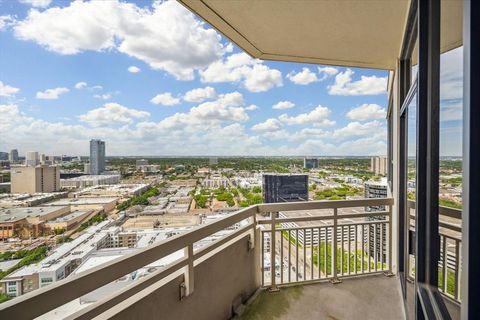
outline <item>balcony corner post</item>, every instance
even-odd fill
[[[187,297],[193,294],[194,288],[194,262],[193,247],[193,243],[191,243],[184,249],[184,253],[188,260],[188,264],[185,268],[184,281],[180,286],[180,300],[182,300]]]
[[[392,271],[392,263],[393,259],[392,252],[392,205],[388,205],[388,220],[389,218],[388,225],[388,268],[389,269],[384,272],[385,276],[390,277],[394,275]],[[383,254],[383,253],[384,252],[380,253]]]

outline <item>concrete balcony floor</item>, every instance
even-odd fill
[[[305,320],[313,319],[318,320],[347,320],[351,319],[360,320],[386,320],[405,319],[400,285],[397,276],[387,277],[383,275],[372,275],[363,277],[344,279],[338,284],[333,284],[329,282],[294,286],[281,288],[279,292],[271,293],[267,291],[261,291],[246,308],[239,319],[246,320],[300,319]]]

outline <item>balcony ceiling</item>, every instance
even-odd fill
[[[237,0],[178,0],[210,24],[252,56],[259,59],[322,64],[394,70],[400,50],[410,0],[379,0],[361,1],[355,0],[333,1],[289,0],[279,1]],[[448,22],[449,26],[442,34],[442,50],[448,50],[461,45],[462,23],[462,1],[452,0],[443,0],[448,7],[442,10],[442,24]]]

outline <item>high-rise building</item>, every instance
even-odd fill
[[[148,160],[143,159],[139,159],[137,160],[136,161],[136,168],[137,170],[141,170],[142,168],[143,167],[148,165],[149,164]]]
[[[387,173],[388,167],[388,161],[386,156],[373,156],[375,157],[371,157],[371,159],[370,170],[376,174],[377,175],[384,175],[384,177]]]
[[[16,149],[12,149],[10,152],[9,157],[9,161],[12,162],[17,162],[18,160],[18,150]]]
[[[42,153],[41,155],[40,153],[39,160],[41,164],[46,164],[46,155]]]
[[[387,231],[386,224],[378,224],[374,225],[369,225],[369,233],[370,241],[366,240],[370,244],[369,249],[369,256],[375,256],[375,251],[377,256],[378,261],[381,261],[381,251],[383,251],[383,261],[386,261],[387,251],[386,253],[387,243],[386,241],[387,237]],[[381,182],[367,182],[364,184],[365,190],[365,198],[386,198],[388,194],[388,186],[385,180]],[[364,209],[369,212],[381,211],[385,211],[385,206],[369,206]],[[381,221],[387,219],[383,216],[375,216],[373,217],[367,217],[366,220],[369,221]],[[381,236],[382,241],[374,241],[374,239],[380,239]],[[383,244],[381,247],[381,242]]]
[[[11,193],[45,193],[58,191],[60,188],[60,170],[55,166],[42,165],[38,166],[15,167],[11,169]]]
[[[10,155],[6,152],[0,152],[0,160],[8,160],[9,156]]]
[[[300,201],[308,201],[308,175],[298,174],[265,174],[263,177],[263,197],[265,203],[287,202]]]
[[[37,166],[39,163],[39,153],[35,151],[27,151],[26,154],[26,158],[25,162],[26,166]]]
[[[105,171],[105,142],[101,140],[93,139],[90,142],[90,173],[93,175],[98,175]]]
[[[309,158],[305,157],[304,160],[304,168],[309,169],[315,169],[319,167],[319,162],[317,158]]]

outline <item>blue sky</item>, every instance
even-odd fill
[[[48,154],[87,154],[89,138],[101,138],[107,141],[107,155],[370,155],[386,153],[386,131],[385,112],[387,105],[387,71],[275,62],[254,60],[176,2],[156,2],[148,1],[126,2],[114,1],[98,2],[34,0],[0,1],[0,151],[18,148],[21,154],[28,150],[36,150]],[[458,107],[452,113],[457,112],[446,124],[454,129],[458,127]],[[452,105],[458,102],[457,94],[449,97]],[[451,77],[458,82],[455,72]]]

